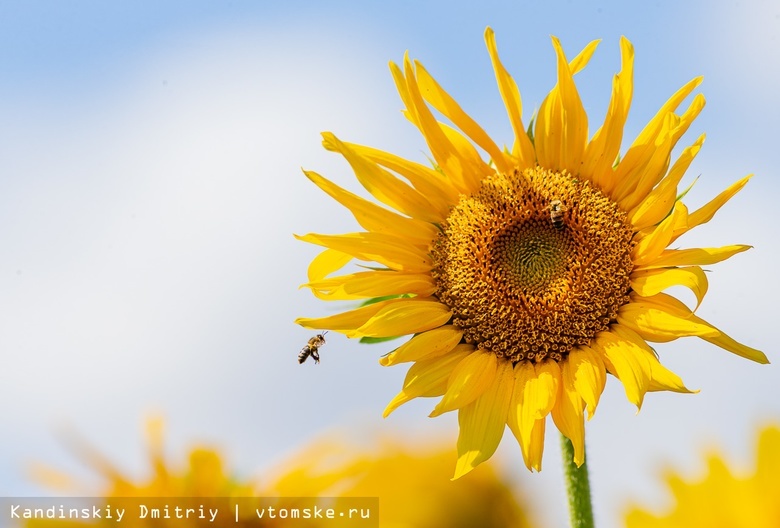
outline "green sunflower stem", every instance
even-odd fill
[[[588,473],[586,461],[578,468],[574,462],[574,449],[570,440],[561,433],[561,445],[565,479],[569,504],[571,528],[594,528],[594,524]]]

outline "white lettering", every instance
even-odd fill
[[[9,513],[11,519],[92,519],[116,519],[117,523],[121,521],[126,510],[122,508],[116,508],[112,509],[110,505],[103,507],[94,505],[90,507],[80,508],[66,508],[65,504],[55,505],[44,508],[22,508],[20,504],[11,504]],[[145,517],[143,510],[144,506],[141,506],[142,510],[142,514],[141,518]]]

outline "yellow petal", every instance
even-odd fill
[[[412,185],[416,189],[430,201],[432,207],[435,211],[437,218],[443,220],[448,214],[450,205],[457,202],[459,196],[457,191],[443,174],[429,167],[381,150],[346,142],[344,144],[362,156],[406,178]]]
[[[445,393],[448,380],[454,368],[466,357],[473,353],[474,347],[470,345],[459,345],[445,355],[416,362],[410,367],[404,382],[403,388],[395,398],[388,404],[383,413],[383,417],[387,417],[392,412],[401,405],[417,397],[427,397],[440,396]]]
[[[466,160],[465,164],[473,171],[477,179],[481,181],[485,177],[496,172],[495,168],[486,163],[482,158],[472,143],[467,140],[459,131],[443,123],[438,123],[441,129],[454,148],[457,152],[460,159]]]
[[[634,51],[632,44],[625,37],[621,37],[621,72],[613,77],[612,95],[603,126],[597,130],[586,149],[580,174],[584,177],[609,194],[614,187],[615,183],[613,176],[613,165],[619,153],[633,92],[633,73]]]
[[[601,40],[594,40],[589,42],[583,50],[569,62],[569,67],[571,71],[572,75],[576,74],[586,67]]]
[[[458,456],[455,473],[453,480],[457,479],[466,474],[478,465],[491,457],[497,448],[503,435],[513,391],[514,377],[511,363],[507,361],[501,361],[498,366],[494,382],[475,401],[459,410],[458,418],[460,431],[457,444]]]
[[[768,363],[766,356],[760,351],[739,343],[717,328],[701,318],[693,314],[690,309],[677,299],[668,295],[661,293],[651,297],[642,298],[633,293],[629,295],[632,302],[625,306],[630,306],[635,300],[640,299],[649,306],[653,306],[674,316],[688,321],[701,327],[707,328],[711,331],[705,335],[698,336],[705,340],[735,354],[759,363]],[[645,339],[649,337],[642,335]]]
[[[468,164],[468,160],[461,159],[456,150],[425,103],[419,90],[411,62],[405,55],[404,64],[404,76],[409,98],[413,107],[407,109],[413,116],[413,122],[418,126],[424,137],[431,153],[439,166],[458,188],[462,192],[469,194],[477,189],[480,181],[478,167],[474,167]]]
[[[430,274],[405,273],[388,270],[375,270],[339,276],[312,282],[302,285],[311,289],[313,294],[318,298],[325,300],[353,300],[403,294],[413,294],[417,297],[427,297],[436,292],[436,286]]]
[[[527,362],[522,362],[515,366],[515,382],[512,403],[509,412],[508,422],[518,441],[529,469],[535,466],[529,465],[533,457],[529,456],[534,452],[534,436],[535,424],[540,420],[544,420],[554,406],[561,375],[557,362],[551,361],[546,361],[537,365],[533,365]]]
[[[636,244],[632,250],[632,259],[635,266],[640,266],[651,263],[662,253],[669,244],[674,233],[674,227],[679,220],[681,215],[685,214],[682,202],[677,202],[672,213]]]
[[[629,212],[629,219],[636,230],[655,225],[667,216],[675,203],[677,195],[677,186],[700,149],[705,139],[705,135],[703,133],[694,144],[685,149],[669,171],[667,175],[647,196],[643,201]]]
[[[616,179],[620,178],[611,194],[614,200],[618,202],[623,210],[629,210],[646,198],[650,190],[665,174],[670,162],[670,154],[673,147],[673,136],[675,128],[679,125],[679,117],[670,111],[666,116],[657,134],[645,148],[642,157],[636,161],[632,171],[628,172],[620,172],[620,165],[616,170]]]
[[[681,393],[695,393],[700,392],[697,390],[691,390],[687,388],[681,378],[676,374],[669,370],[660,363],[657,358],[651,355],[649,359],[651,367],[651,379],[648,391],[669,391]]]
[[[674,220],[674,230],[672,240],[673,241],[683,233],[689,229],[688,224],[688,209],[686,205],[680,201],[680,208],[684,214],[677,215]],[[688,189],[689,189],[696,183],[696,179],[691,184]],[[687,190],[683,192],[687,194]]]
[[[419,126],[417,122],[416,112],[414,109],[414,103],[411,97],[404,74],[404,73],[398,65],[391,61],[389,63],[389,67],[397,90],[406,109],[405,114],[415,126]]]
[[[758,486],[763,486],[767,489],[777,489],[777,476],[780,471],[780,429],[776,425],[765,427],[760,433],[757,449],[756,460],[756,478]]]
[[[613,196],[625,210],[631,210],[645,199],[651,190],[663,177],[669,164],[671,152],[679,139],[698,115],[704,106],[704,96],[697,94],[688,109],[680,116],[670,112],[667,116],[654,144],[654,149],[646,151],[646,156],[643,161],[634,168],[630,177],[625,180],[626,186],[620,186]]]
[[[465,406],[477,399],[495,381],[497,372],[497,356],[490,352],[476,351],[462,360],[453,371],[448,381],[446,393],[440,402],[431,413],[429,417],[433,417]]]
[[[485,38],[500,93],[505,105],[515,137],[513,155],[518,159],[518,169],[521,170],[535,166],[536,162],[536,157],[533,144],[527,134],[522,121],[522,103],[520,93],[514,80],[503,66],[499,58],[494,33],[490,27],[485,30]]]
[[[452,325],[447,325],[418,334],[406,343],[387,355],[380,358],[380,364],[384,366],[389,366],[405,362],[414,361],[431,358],[445,354],[452,350],[461,340],[463,332]]]
[[[534,365],[534,375],[525,384],[523,392],[521,425],[530,424],[534,420],[546,417],[553,407],[561,376],[560,368],[556,361],[546,361]]]
[[[690,289],[695,295],[697,299],[696,309],[700,305],[708,289],[708,280],[701,268],[697,266],[692,267],[655,269],[634,271],[631,275],[630,283],[633,290],[642,297],[648,297],[656,294],[672,286],[684,286]]]
[[[646,355],[638,344],[633,341],[626,339],[611,330],[599,333],[596,337],[596,349],[605,355],[611,365],[615,369],[612,373],[622,382],[628,400],[640,409],[651,378],[651,368]]]
[[[725,260],[752,247],[747,245],[731,245],[715,248],[694,248],[679,250],[669,249],[665,250],[656,258],[651,262],[641,265],[637,265],[634,269],[652,269],[669,267],[674,266],[690,266],[695,265],[700,266],[714,264]]]
[[[668,294],[661,293],[651,296],[644,297],[640,296],[635,292],[630,292],[629,297],[631,302],[644,303],[651,306],[655,306],[673,315],[687,319],[693,319],[692,311],[682,302],[678,299]]]
[[[528,467],[528,459],[525,455],[529,452],[532,435],[532,426],[530,429],[528,424],[523,423],[525,416],[523,413],[525,390],[526,386],[536,375],[534,367],[531,363],[523,361],[514,366],[514,375],[515,379],[511,405],[508,414],[507,422],[519,443]]]
[[[689,230],[697,226],[705,223],[712,219],[715,213],[738,192],[745,186],[752,176],[751,174],[734,183],[712,200],[699,209],[688,215],[687,228],[684,232]],[[677,236],[682,235],[681,231]]]
[[[414,218],[434,223],[439,220],[438,215],[432,213],[433,207],[426,197],[413,188],[373,162],[360,155],[330,132],[323,132],[323,142],[327,149],[341,153],[351,166],[357,178],[366,190],[383,203]]]
[[[430,271],[432,264],[426,248],[415,246],[400,238],[390,235],[372,232],[359,232],[337,235],[328,235],[311,233],[306,235],[293,235],[299,240],[326,247],[349,255],[363,261],[380,263],[395,271],[425,272]]]
[[[542,460],[544,444],[546,419],[539,419],[534,423],[529,447],[527,452],[523,452],[523,455],[526,466],[529,470],[533,469],[539,472],[542,470]]]
[[[585,404],[582,398],[572,383],[570,375],[562,379],[555,405],[551,413],[555,424],[562,434],[571,440],[574,450],[574,462],[579,468],[584,462],[585,458],[584,435],[584,410]]]
[[[706,336],[701,336],[702,339],[739,356],[761,364],[766,364],[770,363],[768,359],[764,353],[758,350],[738,342],[720,330],[719,335],[714,337]]]
[[[419,62],[415,61],[418,83],[424,99],[451,121],[482,149],[486,152],[495,163],[499,172],[508,172],[513,168],[510,164],[510,160],[506,158],[499,148],[486,132],[466,113],[462,109],[458,103],[444,90]]]
[[[588,346],[581,346],[571,351],[567,359],[562,366],[563,375],[564,379],[569,379],[571,385],[581,396],[587,406],[588,417],[589,421],[593,416],[606,383],[606,371],[604,363],[600,355]]]
[[[706,103],[704,96],[701,94],[697,94],[693,99],[686,111],[680,116],[680,123],[676,128],[674,132],[673,141],[675,144],[685,133],[693,122],[696,119],[703,109]]]
[[[451,315],[447,307],[436,301],[427,301],[403,298],[377,302],[339,314],[318,318],[297,318],[295,323],[310,329],[320,329],[324,328],[340,332],[350,338],[367,336],[374,337],[394,337],[423,331],[440,326],[446,322]]]
[[[419,244],[426,244],[437,237],[438,231],[433,224],[412,218],[407,218],[349,192],[316,173],[312,171],[304,171],[305,175],[320,188],[352,212],[359,224],[368,231],[391,234],[405,238]]]
[[[645,127],[633,143],[616,168],[615,179],[618,183],[618,187],[610,195],[617,201],[626,197],[631,191],[635,189],[642,170],[657,152],[657,146],[665,144],[662,137],[671,130],[672,124],[669,120],[675,110],[679,105],[702,81],[702,77],[697,77],[678,90],[662,107],[654,117]],[[674,125],[679,125],[680,119],[676,117]]]
[[[572,73],[559,41],[556,37],[552,38],[557,57],[558,83],[541,104],[535,127],[535,144],[538,162],[542,166],[551,170],[567,170],[574,174],[578,174],[587,141],[588,128],[587,117],[573,80]]]
[[[318,281],[339,270],[352,260],[352,256],[348,254],[331,249],[326,249],[316,256],[309,265],[307,275],[310,282]]]
[[[452,313],[447,306],[437,301],[406,299],[405,302],[400,302],[385,306],[381,309],[367,321],[353,332],[347,333],[348,337],[393,337],[417,333],[441,326],[451,319]]]
[[[527,362],[520,362],[514,368],[514,386],[511,403],[508,411],[507,422],[520,446],[526,466],[529,470],[541,471],[541,466],[544,443],[545,418],[541,418],[528,423],[520,424],[524,417],[523,410],[526,391],[526,385],[531,379],[536,377],[534,366]]]
[[[654,391],[665,390],[683,393],[690,393],[695,392],[687,389],[680,378],[661,364],[652,348],[646,343],[642,337],[632,330],[619,324],[611,325],[611,330],[618,336],[624,340],[636,345],[638,355],[643,353],[650,368],[650,382],[648,386],[648,391]]]
[[[407,302],[407,299],[391,299],[374,303],[338,314],[319,318],[299,318],[295,320],[295,323],[312,330],[327,329],[340,332],[348,335],[356,329],[364,324],[383,308],[401,302]]]
[[[707,336],[714,337],[719,334],[709,326],[699,323],[689,318],[676,315],[665,308],[653,303],[647,302],[645,298],[639,302],[631,302],[620,308],[617,318],[618,323],[625,325],[635,331],[645,339],[651,341],[662,341],[688,336]]]

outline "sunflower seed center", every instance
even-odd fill
[[[438,298],[454,311],[453,324],[464,330],[464,340],[512,361],[541,361],[548,357],[560,362],[575,346],[587,344],[616,318],[618,308],[628,302],[629,278],[633,265],[631,255],[633,231],[624,212],[600,191],[568,174],[536,168],[493,176],[484,180],[477,194],[463,197],[450,213],[431,248]]]

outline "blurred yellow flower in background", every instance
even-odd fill
[[[127,497],[159,498],[179,497],[188,499],[176,501],[180,506],[197,508],[202,505],[206,510],[226,503],[216,498],[229,497],[252,497],[256,495],[256,482],[237,480],[228,473],[222,455],[213,448],[198,446],[187,451],[185,464],[178,466],[169,462],[163,454],[164,438],[164,422],[160,417],[147,419],[145,425],[146,441],[148,452],[148,476],[134,477],[127,475],[113,463],[81,439],[71,439],[69,446],[81,460],[96,472],[103,484],[96,486],[77,481],[67,474],[40,464],[35,464],[32,469],[33,479],[50,488],[64,492],[71,496],[104,498],[106,505],[117,507],[136,506],[133,500],[119,500]],[[133,526],[166,526],[170,528],[205,524],[204,520],[158,519],[144,518],[125,522]],[[30,519],[24,524],[27,528],[50,527],[54,528],[81,527],[89,525],[87,520],[59,519]],[[266,520],[261,523],[248,516],[249,525],[268,527],[283,526]],[[100,520],[114,527],[116,521]],[[166,500],[154,505],[162,508]]]
[[[628,399],[639,408],[647,391],[691,392],[677,375],[665,368],[648,342],[665,342],[692,335],[752,361],[767,363],[766,355],[731,338],[664,290],[676,285],[690,289],[701,304],[709,285],[702,266],[716,264],[750,248],[744,244],[709,248],[668,249],[683,234],[709,221],[751,178],[742,178],[695,212],[689,212],[677,187],[705,141],[703,134],[672,163],[672,151],[704,107],[704,96],[697,94],[680,114],[677,109],[702,82],[696,77],[671,96],[622,156],[620,150],[633,92],[634,46],[625,38],[620,39],[622,70],[613,77],[611,101],[603,124],[590,137],[587,116],[573,77],[587,65],[599,42],[593,41],[569,61],[557,37],[552,39],[557,63],[557,83],[542,102],[534,120],[526,129],[518,87],[499,59],[494,32],[487,28],[485,39],[497,82],[514,134],[510,148],[500,146],[473,120],[420,63],[405,56],[402,66],[390,64],[406,117],[421,131],[435,164],[432,168],[371,147],[344,142],[328,131],[323,134],[325,148],[343,155],[361,184],[382,206],[351,193],[311,170],[305,176],[351,212],[364,231],[337,235],[309,233],[298,239],[327,248],[310,263],[307,285],[316,297],[330,301],[365,300],[360,307],[331,316],[296,320],[305,328],[334,330],[352,338],[378,339],[408,336],[412,339],[380,360],[384,366],[413,362],[400,393],[386,406],[385,415],[417,397],[441,397],[430,416],[457,410],[460,429],[455,479],[492,457],[508,425],[519,443],[527,468],[540,470],[547,416],[572,443],[576,465],[584,463],[584,416],[593,417],[609,373],[621,381]],[[358,261],[358,272],[330,277],[352,261]]]
[[[190,497],[195,507],[204,502],[206,509],[213,506],[206,498],[229,497],[264,497],[274,499],[276,508],[299,508],[303,499],[314,497],[333,498],[326,505],[350,505],[350,497],[379,497],[379,525],[383,528],[452,528],[467,527],[498,528],[508,526],[523,528],[532,526],[525,508],[515,497],[515,490],[489,465],[456,483],[447,479],[456,454],[432,444],[427,453],[410,454],[395,440],[383,440],[380,449],[362,450],[349,441],[335,435],[313,440],[306,446],[286,457],[274,468],[263,473],[263,479],[239,480],[231,477],[220,454],[214,449],[199,447],[187,451],[188,464],[178,469],[163,458],[163,420],[153,419],[147,422],[147,438],[151,476],[138,479],[128,477],[92,448],[75,445],[79,454],[104,480],[105,485],[97,490],[76,483],[68,475],[40,466],[35,467],[34,477],[43,484],[73,494],[100,496],[116,507],[119,497]],[[50,526],[60,528],[85,525],[86,521],[37,519],[27,521],[27,528]],[[246,511],[241,525],[264,527],[285,526],[286,519],[260,519]],[[202,520],[170,519],[166,525],[171,527],[204,524]],[[164,522],[164,519],[134,520],[134,526]],[[323,519],[321,527],[339,526],[332,520]],[[305,526],[321,526],[312,519]]]
[[[70,446],[82,460],[99,474],[105,482],[105,487],[96,490],[75,481],[69,476],[53,469],[37,464],[33,467],[33,478],[50,487],[71,493],[90,494],[108,497],[207,497],[252,496],[256,487],[256,483],[239,481],[227,474],[222,457],[215,449],[204,447],[196,447],[189,450],[185,467],[178,469],[172,466],[163,455],[164,433],[164,422],[160,417],[147,419],[145,429],[151,476],[137,480],[125,474],[97,451],[79,441],[72,442]]]
[[[330,438],[315,442],[282,464],[279,470],[280,475],[268,490],[272,494],[286,496],[296,493],[306,495],[329,495],[351,497],[379,497],[380,527],[385,528],[474,528],[533,527],[526,504],[519,503],[515,495],[522,497],[522,491],[518,491],[489,464],[465,478],[455,481],[449,479],[456,457],[449,447],[428,442],[428,448],[416,446],[413,452],[397,440],[383,439],[375,449],[367,450],[354,447],[349,441]]]
[[[675,504],[668,513],[652,513],[642,508],[634,506],[626,516],[626,528],[780,528],[780,426],[765,427],[760,433],[756,452],[755,469],[750,472],[733,471],[719,454],[709,455],[707,462],[707,472],[703,479],[685,479],[670,471],[666,477],[667,484],[675,499]]]

